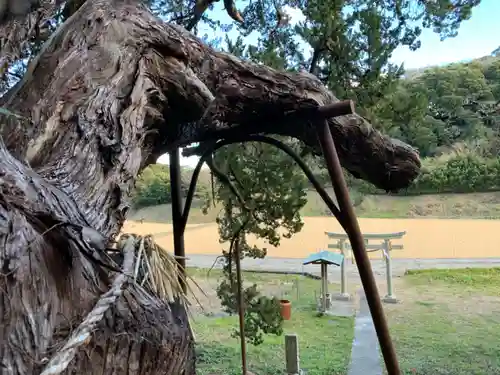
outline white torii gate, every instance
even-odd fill
[[[386,265],[387,291],[387,295],[381,299],[387,303],[397,303],[398,301],[393,291],[392,276],[391,253],[392,250],[402,250],[404,245],[398,244],[392,244],[392,240],[401,239],[406,233],[405,231],[401,232],[380,234],[363,234],[367,251],[370,252],[382,250]],[[346,289],[347,280],[346,275],[346,259],[350,252],[352,262],[354,262],[352,254],[352,249],[347,234],[343,233],[325,232],[329,239],[338,240],[334,243],[328,244],[328,248],[339,250],[344,257],[341,266],[341,290],[339,295],[335,296],[336,299],[341,300],[349,300],[350,296]],[[370,244],[369,240],[377,240],[381,242],[375,244]]]

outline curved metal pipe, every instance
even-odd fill
[[[316,178],[311,170],[298,154],[289,146],[282,142],[274,138],[262,135],[253,135],[250,140],[270,144],[280,149],[293,158],[296,163],[297,163],[313,186],[316,190],[324,202],[339,222],[344,228],[343,217],[339,209],[330,196]]]
[[[208,156],[221,147],[234,143],[254,141],[270,144],[279,148],[292,157],[301,168],[324,202],[345,230],[345,222],[342,214],[329,195],[314,176],[312,172],[294,150],[282,142],[274,138],[262,135],[249,135],[236,139],[235,138],[223,140],[215,143],[207,148],[200,158],[191,178],[190,185],[182,213],[181,232],[184,233],[193,199],[195,190],[201,169]],[[323,119],[325,118],[341,116],[351,114],[355,112],[354,103],[352,100],[345,100],[311,109],[311,108],[300,110],[295,112],[295,116],[306,115],[308,117],[315,116]]]
[[[291,147],[280,141],[274,138],[263,135],[251,135],[243,138],[234,138],[222,140],[207,148],[202,154],[194,170],[191,180],[182,215],[182,227],[184,232],[187,223],[198,179],[203,165],[213,152],[224,146],[236,143],[254,141],[272,145],[280,149],[290,156],[297,163],[329,209],[345,230],[345,225],[344,218],[340,211],[330,196],[316,178],[309,167]]]
[[[201,157],[196,166],[193,172],[191,179],[190,184],[183,209],[181,219],[181,223],[180,227],[182,228],[182,232],[184,232],[186,227],[189,215],[190,210],[194,196],[194,195],[201,169],[207,158]]]
[[[395,350],[390,334],[388,324],[386,319],[373,273],[370,260],[367,253],[363,236],[352,205],[350,199],[348,190],[330,129],[327,121],[323,121],[323,124],[318,124],[317,129],[317,134],[340,209],[345,219],[345,225],[344,229],[348,235],[352,248],[372,318],[378,338],[385,363],[388,375],[401,375],[398,359]]]
[[[323,187],[318,181],[308,166],[292,148],[284,143],[274,138],[263,135],[252,135],[239,139],[226,139],[208,146],[201,156],[193,172],[188,192],[181,217],[181,233],[184,233],[193,199],[198,179],[203,165],[213,154],[218,149],[230,144],[254,141],[272,145],[280,149],[290,156],[297,163],[328,207],[341,225],[345,231],[348,224],[344,220],[344,216]],[[241,272],[239,246],[237,246],[237,252],[236,256],[237,260],[236,267],[237,267],[238,287],[239,312],[240,334],[242,361],[242,367],[244,374],[246,371],[246,349],[244,333],[244,316],[241,287]]]

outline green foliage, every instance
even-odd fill
[[[288,238],[294,233],[299,232],[303,225],[298,211],[306,204],[305,188],[307,184],[306,178],[290,157],[272,146],[265,144],[251,142],[246,144],[229,146],[217,152],[215,162],[223,167],[237,183],[244,200],[250,206],[251,212],[246,212],[238,207],[239,203],[230,190],[225,186],[219,186],[216,192],[216,199],[226,202],[226,209],[236,214],[241,212],[239,221],[224,215],[219,218],[221,240],[225,241],[230,239],[242,221],[249,221],[244,230],[268,241],[270,245],[278,246],[281,236]],[[284,230],[281,235],[277,230]]]
[[[500,59],[494,59],[485,64],[475,62],[464,64],[454,64],[444,67],[428,69],[413,79],[402,80],[395,89],[375,106],[372,111],[375,125],[395,137],[403,140],[418,148],[422,156],[433,156],[447,150],[457,142],[478,142],[478,140],[488,140],[489,146],[483,143],[483,147],[488,148],[493,157],[498,154],[498,134],[500,127],[500,117],[496,101],[499,95]]]
[[[283,331],[282,325],[283,321],[280,312],[280,304],[278,298],[269,298],[261,295],[256,284],[242,290],[245,309],[245,332],[245,336],[249,342],[255,345],[259,345],[263,343],[263,334],[272,333],[276,335],[281,335]],[[232,314],[236,314],[238,310],[237,300],[233,297],[237,295],[237,284],[233,282],[232,286],[227,278],[221,281],[217,289],[217,294],[225,311]],[[233,337],[239,337],[239,331],[235,330],[233,333]]]
[[[170,174],[168,165],[160,164],[152,164],[143,170],[136,182],[135,190],[133,194],[133,203],[136,208],[151,206],[170,203],[171,199],[170,192]],[[211,185],[210,176],[203,168],[197,182],[194,198],[201,199],[205,199],[209,194],[211,190]],[[193,172],[193,168],[181,167],[181,196],[186,198]]]
[[[409,189],[409,192],[428,193],[437,193],[454,192],[458,193],[479,192],[483,192],[500,189],[500,158],[488,159],[472,154],[459,155],[449,158],[445,163],[439,163],[424,171]]]
[[[282,152],[277,152],[271,145],[256,143],[249,143],[242,145],[231,145],[219,150],[215,155],[214,164],[227,175],[237,190],[242,201],[235,196],[227,184],[217,183],[214,199],[222,203],[223,207],[217,221],[219,226],[220,242],[231,244],[228,250],[222,252],[225,260],[223,271],[225,278],[219,285],[217,292],[222,304],[228,312],[237,313],[237,285],[235,281],[235,266],[236,256],[258,258],[265,257],[267,249],[249,245],[246,238],[250,235],[264,240],[272,246],[279,246],[282,237],[289,238],[304,226],[298,211],[306,204],[306,179],[292,159]],[[245,336],[251,344],[257,345],[263,343],[263,334],[269,333],[278,335],[282,334],[282,320],[278,301],[261,295],[255,284],[242,290],[245,303]]]
[[[437,159],[430,159],[424,160],[424,166],[422,172],[419,176],[409,188],[398,193],[401,195],[411,195],[445,193],[466,193],[495,191],[500,190],[500,157],[492,158],[486,158],[472,152],[451,154],[443,160]],[[363,181],[355,180],[351,180],[350,186],[360,191],[365,194],[384,194]]]
[[[133,198],[134,206],[138,208],[143,207],[156,205],[170,203],[170,179],[169,168],[167,165],[157,164],[152,164],[143,171],[136,182],[136,186]]]

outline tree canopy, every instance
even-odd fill
[[[393,136],[408,142],[418,148],[422,156],[433,156],[449,149],[454,144],[458,142],[481,144],[484,150],[494,155],[499,155],[495,142],[499,135],[500,120],[498,106],[500,99],[498,87],[499,79],[500,58],[494,58],[483,62],[479,60],[468,63],[458,63],[443,67],[429,68],[414,78],[401,80],[392,92],[379,102],[374,111],[377,124]]]

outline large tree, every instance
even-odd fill
[[[115,274],[107,269],[115,266],[105,255],[105,249],[119,232],[128,211],[130,193],[141,170],[164,152],[192,143],[257,133],[269,133],[296,137],[317,154],[319,149],[314,128],[316,119],[284,115],[293,111],[311,111],[315,107],[336,102],[336,98],[317,78],[306,73],[286,73],[214,51],[181,27],[164,23],[153,16],[147,8],[133,0],[74,0],[65,2],[40,1],[40,8],[23,19],[14,17],[13,2],[2,2],[2,46],[0,57],[6,92],[0,100],[0,106],[17,115],[2,118],[0,150],[0,262],[2,267],[0,283],[0,349],[2,374],[34,374],[39,372],[98,301],[104,301],[98,296],[109,289]],[[132,282],[115,300],[108,298],[107,310],[100,304],[103,319],[93,319],[97,329],[83,347],[75,346],[76,356],[65,371],[91,374],[119,372],[157,374],[194,374],[193,337],[178,305],[166,303]],[[355,115],[328,121],[342,162],[347,170],[385,190],[395,190],[406,187],[418,174],[420,163],[415,149],[382,135],[361,117]],[[30,63],[21,80],[11,89],[11,78],[27,59]],[[226,2],[234,18],[238,18],[236,11]],[[186,7],[179,5],[174,12],[183,13]]]

